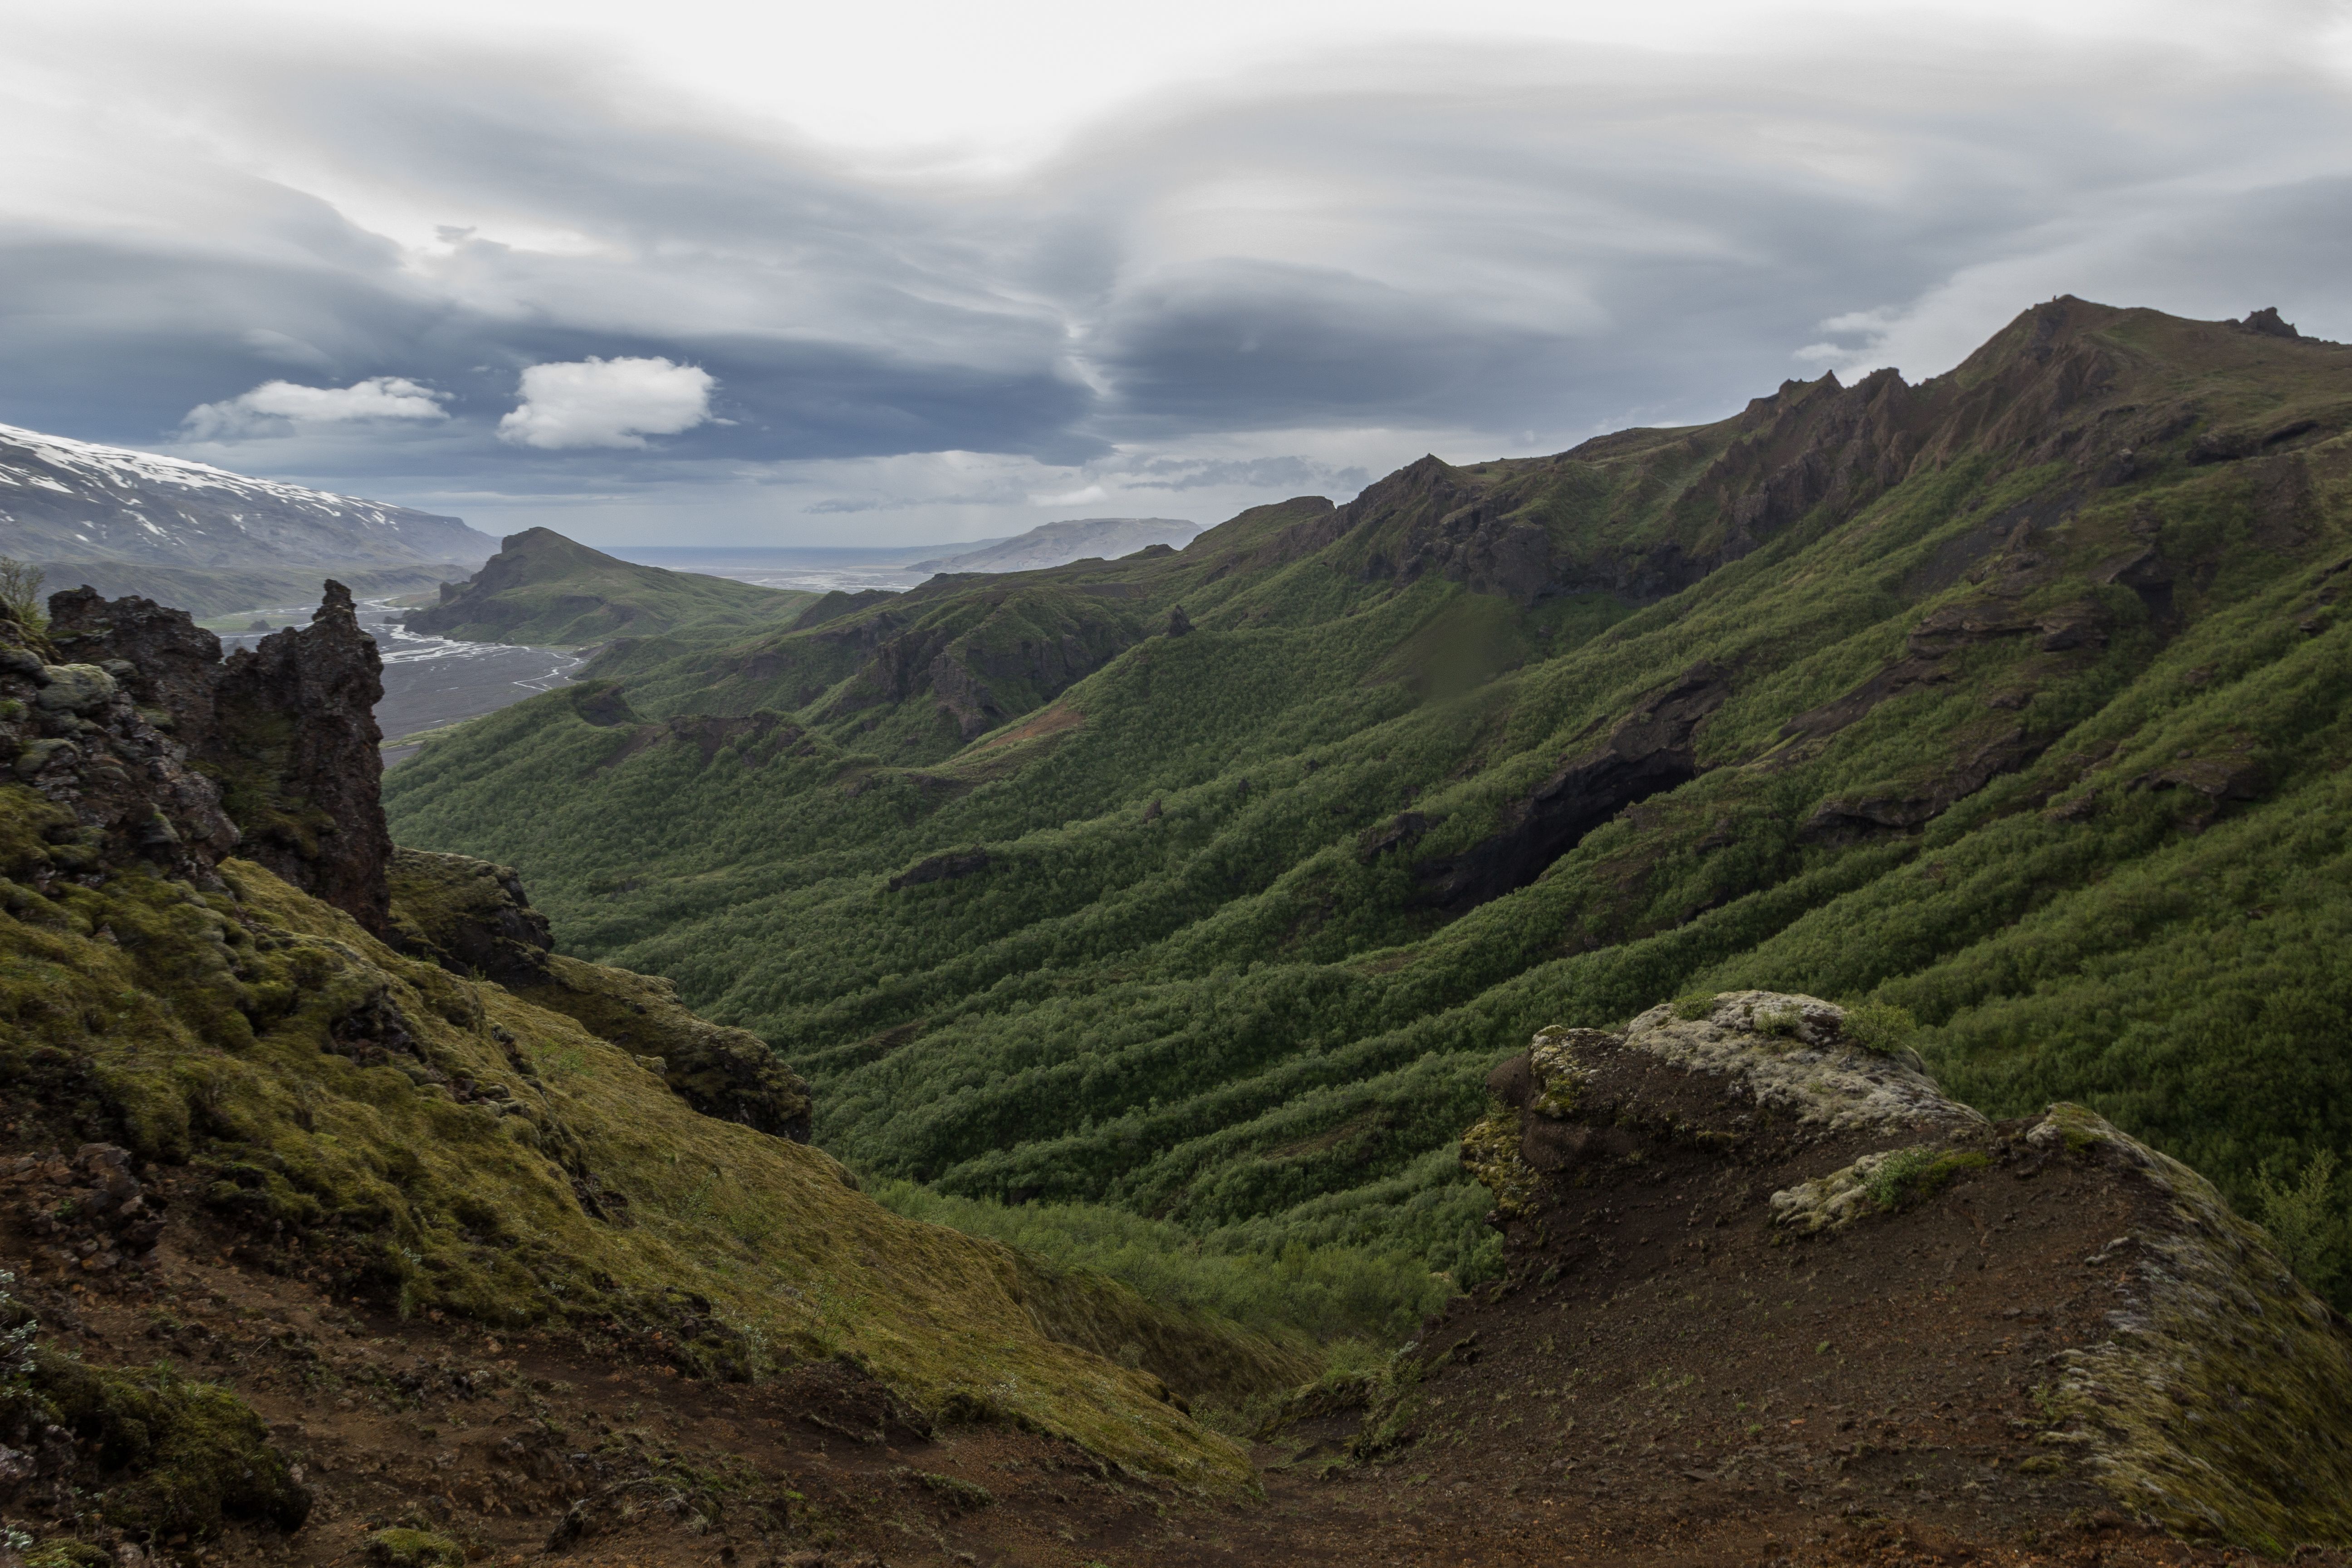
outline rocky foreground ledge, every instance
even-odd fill
[[[1673,1556],[1677,1542],[1739,1541],[1768,1553],[1875,1520],[1953,1549],[2151,1529],[2278,1554],[2352,1536],[2352,1335],[2202,1177],[2078,1106],[1998,1122],[1943,1096],[1916,1057],[1836,1005],[1810,996],[1742,991],[1652,1009],[1618,1032],[1548,1028],[1491,1077],[1496,1109],[1464,1138],[1463,1160],[1495,1195],[1508,1275],[1433,1324],[1396,1373],[1298,1402],[1271,1428],[1288,1441],[1428,1469],[1426,1486],[1496,1488],[1538,1508],[1591,1508],[1592,1545]]]
[[[1756,1388],[1743,1404],[1774,1420],[1729,1423],[1704,1450],[1654,1436],[1632,1453],[1681,1453],[1716,1483],[1866,1493],[1872,1461],[1900,1456],[1895,1490],[1931,1515],[2003,1493],[2050,1505],[2095,1485],[2109,1506],[2173,1531],[2281,1552],[2301,1542],[2344,1542],[2352,1523],[2352,1335],[2202,1177],[2076,1104],[1993,1122],[1943,1095],[1914,1055],[1884,1051],[1833,1003],[1770,992],[1737,992],[1642,1013],[1622,1033],[1547,1029],[1491,1079],[1499,1109],[1463,1140],[1463,1158],[1493,1193],[1513,1259],[1498,1306],[1543,1303],[1571,1322],[1605,1298],[1659,1305],[1688,1346],[1689,1402],[1707,1384]],[[1619,1359],[1612,1371],[1580,1371],[1605,1387],[1650,1370]]]

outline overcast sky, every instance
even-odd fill
[[[2352,339],[2352,16],[2342,4],[1676,5],[1503,0],[1202,0],[1152,8],[1043,0],[733,5],[472,0],[0,4],[11,37],[0,82],[0,423],[182,454],[242,470],[463,515],[492,533],[543,522],[593,543],[846,544],[967,539],[1078,515],[1223,516],[1304,491],[1339,498],[1427,450],[1454,460],[1558,450],[1608,428],[1717,418],[1787,378],[1895,364],[1914,379],[1943,371],[2021,309],[2060,292],[2217,319],[2273,303],[2308,332]]]

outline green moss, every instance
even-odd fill
[[[1691,994],[1676,998],[1673,1005],[1674,1016],[1684,1021],[1698,1021],[1710,1016],[1716,1004],[1717,993],[1707,992]]]
[[[1496,1209],[1507,1218],[1525,1215],[1540,1187],[1540,1175],[1521,1155],[1520,1112],[1513,1107],[1497,1103],[1491,1105],[1486,1114],[1462,1135],[1459,1158],[1464,1168],[1493,1195]]]
[[[394,1527],[378,1530],[365,1537],[362,1546],[368,1562],[379,1568],[462,1568],[467,1559],[465,1550],[448,1536],[413,1528]]]
[[[300,1527],[310,1509],[310,1494],[293,1479],[288,1459],[269,1443],[267,1426],[251,1408],[226,1388],[184,1380],[169,1368],[100,1368],[44,1349],[30,1377],[30,1395],[54,1410],[58,1423],[73,1432],[102,1487],[98,1508],[109,1523],[142,1539],[162,1541],[183,1534],[198,1541],[212,1539],[229,1519],[256,1520],[289,1531]]]
[[[2133,1232],[2138,1247],[2116,1264],[2134,1269],[2143,1301],[2129,1331],[2066,1353],[2066,1370],[2047,1402],[2053,1414],[2074,1428],[2051,1435],[2081,1449],[2093,1474],[2126,1507],[2185,1535],[2216,1538],[2284,1559],[2301,1544],[2352,1542],[2352,1443],[2345,1440],[2342,1390],[2352,1384],[2352,1350],[2336,1317],[2279,1264],[2260,1232],[2230,1211],[2212,1184],[2178,1162],[2147,1148],[2079,1107],[2053,1107],[2052,1117],[2104,1159],[2141,1173],[2168,1215],[2168,1223]]]
[[[1885,1156],[1863,1182],[1864,1190],[1881,1211],[1891,1212],[1909,1206],[1933,1195],[1963,1172],[1989,1167],[1990,1158],[1981,1151],[1944,1149],[1923,1145],[1897,1151]]]
[[[104,1549],[91,1542],[67,1539],[52,1539],[35,1545],[22,1554],[23,1568],[115,1568],[117,1559]]]
[[[608,1348],[615,1334],[696,1375],[759,1378],[791,1362],[851,1354],[924,1411],[983,1410],[1069,1438],[1119,1464],[1206,1489],[1246,1488],[1248,1468],[1233,1444],[1189,1421],[1158,1376],[1117,1360],[1118,1347],[1157,1332],[1202,1363],[1292,1370],[1290,1355],[1230,1326],[1206,1335],[1097,1277],[1031,1268],[1000,1247],[895,1215],[856,1192],[841,1165],[815,1150],[694,1109],[626,1050],[558,1013],[398,954],[258,867],[230,861],[226,892],[207,896],[132,867],[0,918],[0,1075],[68,1142],[100,1137],[202,1172],[204,1199],[262,1262],[406,1312],[433,1310],[500,1327],[547,1323]],[[113,1494],[126,1518],[159,1521],[222,1506],[282,1510],[278,1469],[256,1463],[232,1397],[155,1374],[58,1371],[77,1409],[108,1431],[168,1430]],[[40,845],[47,804],[0,787],[0,857]],[[241,1497],[247,1469],[266,1496]]]

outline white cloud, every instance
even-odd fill
[[[377,375],[342,388],[309,386],[280,380],[265,383],[232,399],[196,405],[184,417],[182,427],[190,439],[228,440],[288,433],[298,427],[377,420],[436,421],[449,417],[439,401],[447,395],[404,377]]]
[[[520,381],[521,404],[499,421],[499,437],[508,442],[545,449],[588,447],[643,448],[647,436],[677,434],[710,421],[709,395],[717,382],[707,371],[658,357],[600,359],[593,356],[583,361],[543,363],[526,368]]]

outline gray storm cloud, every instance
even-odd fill
[[[604,72],[489,57],[189,41],[109,58],[112,107],[92,107],[51,177],[0,195],[0,420],[90,438],[182,447],[217,461],[397,500],[536,498],[700,500],[714,535],[823,533],[822,517],[901,508],[913,533],[1036,507],[1036,495],[1188,489],[1205,514],[1318,481],[1338,489],[1433,446],[1454,458],[1559,447],[1602,427],[1710,418],[1789,376],[1896,363],[1913,376],[1940,371],[2018,310],[2060,290],[2213,317],[2275,302],[2309,331],[2352,336],[2350,93],[2283,39],[2267,56],[1884,33],[1738,58],[1547,50],[1390,49],[1160,96],[1013,175],[878,171],[772,130],[649,110]]]

